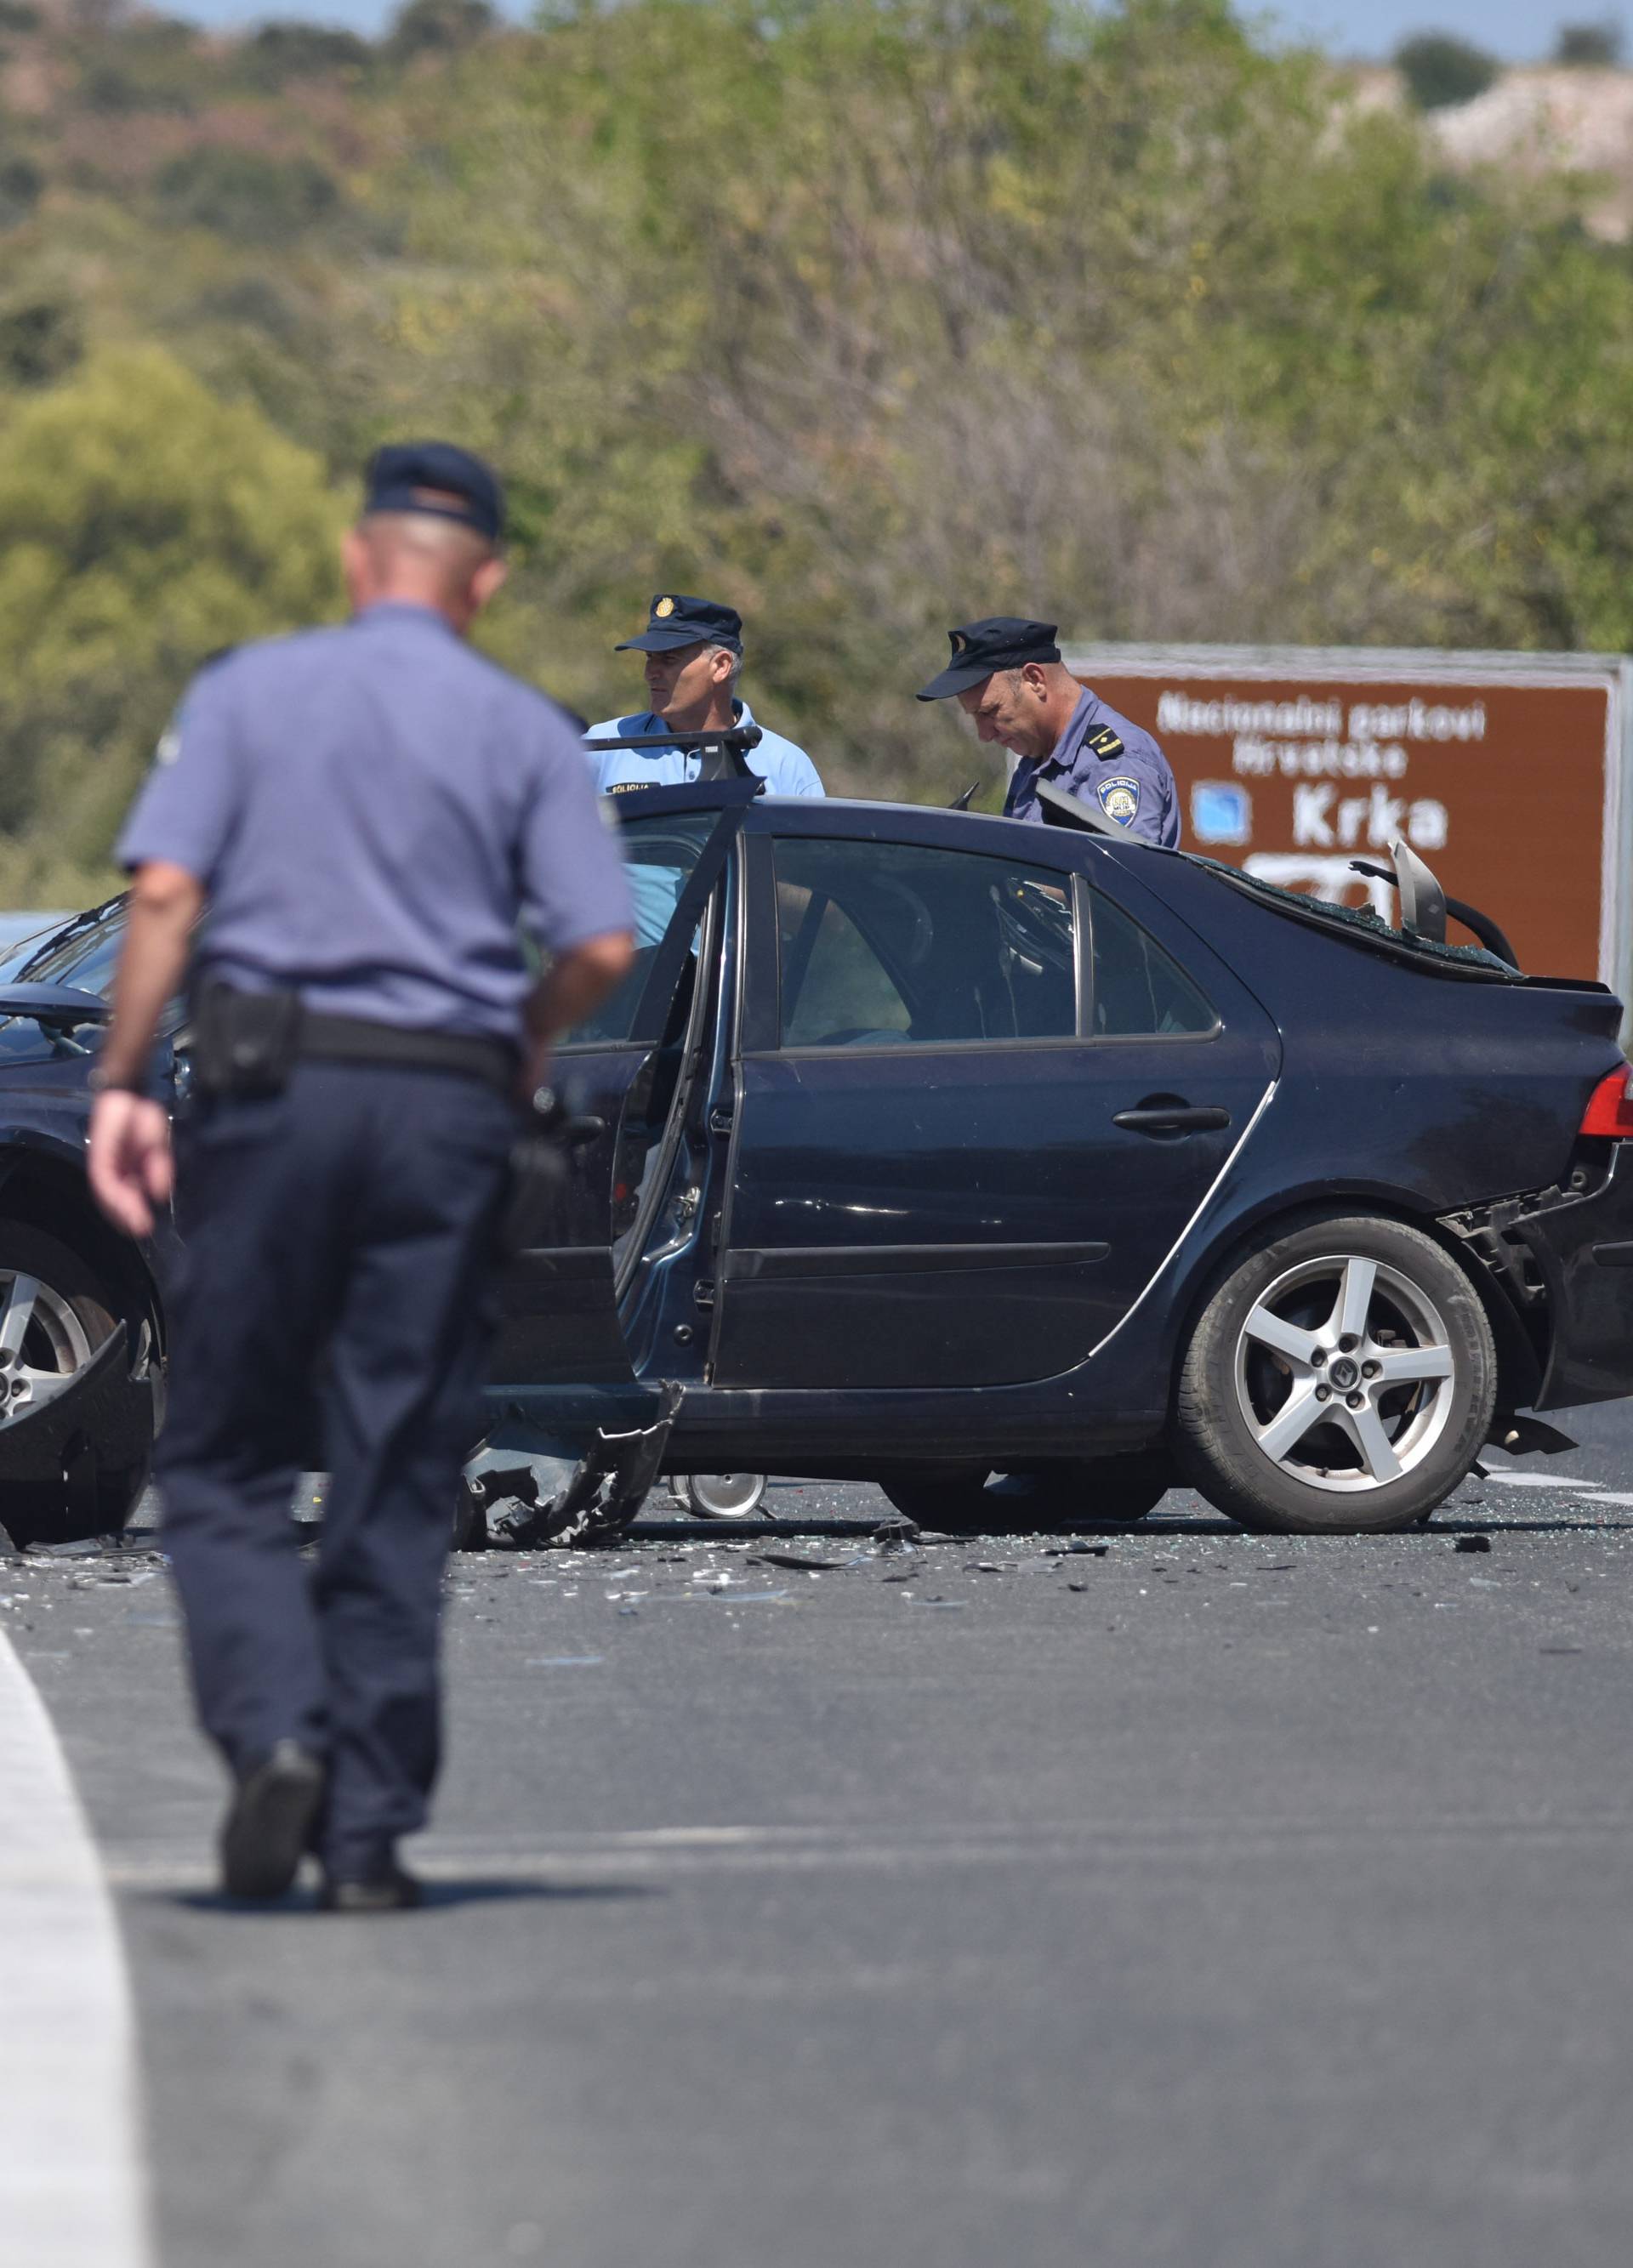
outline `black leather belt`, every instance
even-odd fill
[[[502,1041],[476,1035],[393,1027],[371,1020],[307,1012],[300,1019],[296,1052],[301,1058],[388,1064],[408,1068],[434,1069],[479,1079],[507,1096],[514,1093],[520,1064],[518,1051]]]

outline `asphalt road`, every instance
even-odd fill
[[[877,1550],[871,1491],[777,1488],[775,1531],[650,1521],[617,1552],[465,1559],[451,1578],[450,1756],[438,1823],[417,1853],[432,1894],[419,1914],[367,1921],[225,1911],[209,1888],[217,1771],[189,1733],[167,1579],[144,1554],[0,1568],[4,1616],[61,1729],[117,1889],[138,2001],[163,2268],[473,2268],[532,2259],[568,2268],[1625,2268],[1633,2216],[1632,1418],[1600,1416],[1573,1457],[1470,1484],[1429,1532],[1374,1542],[1249,1539],[1178,1495],[1137,1532]]]

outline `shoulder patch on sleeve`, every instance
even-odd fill
[[[1107,817],[1121,827],[1131,826],[1140,809],[1142,790],[1139,779],[1132,775],[1118,775],[1097,784],[1096,792],[1097,799]]]
[[[1094,755],[1105,760],[1111,760],[1124,754],[1124,744],[1116,732],[1108,726],[1104,726],[1086,736],[1083,745]]]

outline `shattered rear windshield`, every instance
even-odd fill
[[[1523,983],[1523,974],[1481,945],[1440,944],[1396,930],[1369,909],[1347,906],[1268,882],[1230,864],[1193,852],[1181,852],[1190,864],[1206,869],[1275,910],[1326,928],[1336,927],[1377,946],[1417,963],[1440,964],[1446,971]]]

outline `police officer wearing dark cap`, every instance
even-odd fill
[[[521,1097],[543,1077],[552,1038],[593,1009],[631,962],[631,905],[574,731],[554,704],[473,652],[464,634],[502,582],[500,485],[484,463],[447,443],[382,447],[370,464],[363,516],[344,541],[351,622],[234,651],[195,678],[125,828],[117,854],[134,877],[114,1014],[96,1071],[89,1172],[103,1210],[126,1233],[145,1235],[173,1189],[170,1123],[144,1084],[156,1021],[180,982],[202,911],[189,987],[193,1094],[174,1133],[174,1197],[184,1255],[170,1295],[170,1402],[155,1461],[200,1714],[234,1777],[220,1848],[227,1893],[264,1898],[288,1889],[307,1848],[321,1859],[324,1905],[343,1911],[385,1911],[415,1901],[396,1843],[424,1823],[439,1757],[438,1630],[441,1579],[462,1465],[474,1439],[491,1309],[488,1280]],[[302,1565],[290,1506],[308,1395],[316,1383],[329,1483],[314,1570]],[[521,928],[550,958],[537,983],[523,963]]]
[[[592,726],[589,739],[673,732],[689,734],[757,722],[735,689],[743,659],[743,622],[735,608],[679,593],[660,593],[653,598],[647,628],[614,649],[643,653],[649,709]],[[634,788],[687,784],[698,777],[701,754],[661,747],[590,752],[596,784],[603,793],[617,794]],[[770,793],[780,796],[822,796],[824,789],[814,765],[800,747],[761,725],[761,739],[744,761],[765,779]]]
[[[1017,759],[1006,796],[1005,815],[1041,823],[1038,784],[1044,779],[1097,806],[1110,821],[1138,837],[1171,848],[1179,839],[1179,802],[1171,769],[1155,738],[1099,699],[1063,666],[1055,624],[994,616],[951,630],[950,663],[916,696],[923,702],[955,697],[975,723],[981,741],[1000,743]]]

